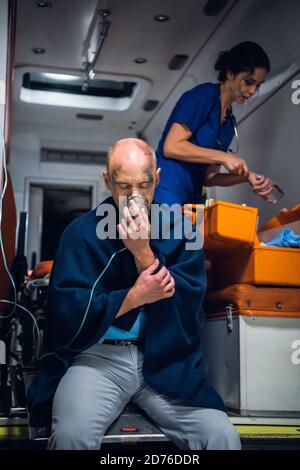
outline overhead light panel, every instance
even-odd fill
[[[57,81],[75,81],[81,79],[81,77],[64,74],[54,73],[43,73],[42,76],[50,80]]]
[[[30,72],[23,75],[22,85],[20,95],[20,99],[28,103],[78,108],[95,109],[101,109],[119,111],[127,110],[130,106],[138,90],[138,83],[130,81],[102,80],[97,79],[93,80],[88,88],[84,89],[85,78],[69,75],[57,74],[48,73]]]

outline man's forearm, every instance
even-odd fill
[[[134,258],[136,266],[138,273],[139,274],[146,269],[155,261],[155,257],[150,247],[145,250],[144,252],[140,251],[138,254],[134,255]]]
[[[242,176],[231,174],[222,173],[218,173],[216,174],[207,176],[205,182],[205,186],[230,186],[246,182],[248,181],[248,176]]]

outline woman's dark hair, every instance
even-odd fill
[[[220,52],[218,59],[215,64],[215,70],[219,71],[218,79],[221,83],[227,79],[227,72],[230,71],[235,75],[241,72],[248,71],[253,74],[255,68],[264,68],[268,73],[270,70],[270,61],[266,53],[261,46],[254,42],[247,41],[238,44],[228,51],[224,51]]]

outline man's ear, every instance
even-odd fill
[[[106,170],[108,169],[104,170],[102,174],[103,176],[104,183],[107,189],[111,191],[111,185],[108,171]]]
[[[159,184],[160,180],[160,176],[161,168],[157,168],[156,173],[156,181],[155,186],[156,188]]]

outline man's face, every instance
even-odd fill
[[[115,151],[111,157],[110,162],[109,169],[103,173],[104,181],[107,188],[111,190],[113,198],[118,208],[120,204],[120,198],[127,198],[136,192],[142,196],[149,211],[153,198],[155,189],[159,181],[159,175],[160,169],[156,169],[153,158],[145,155],[143,151],[136,147],[122,146],[125,148],[121,148]]]

